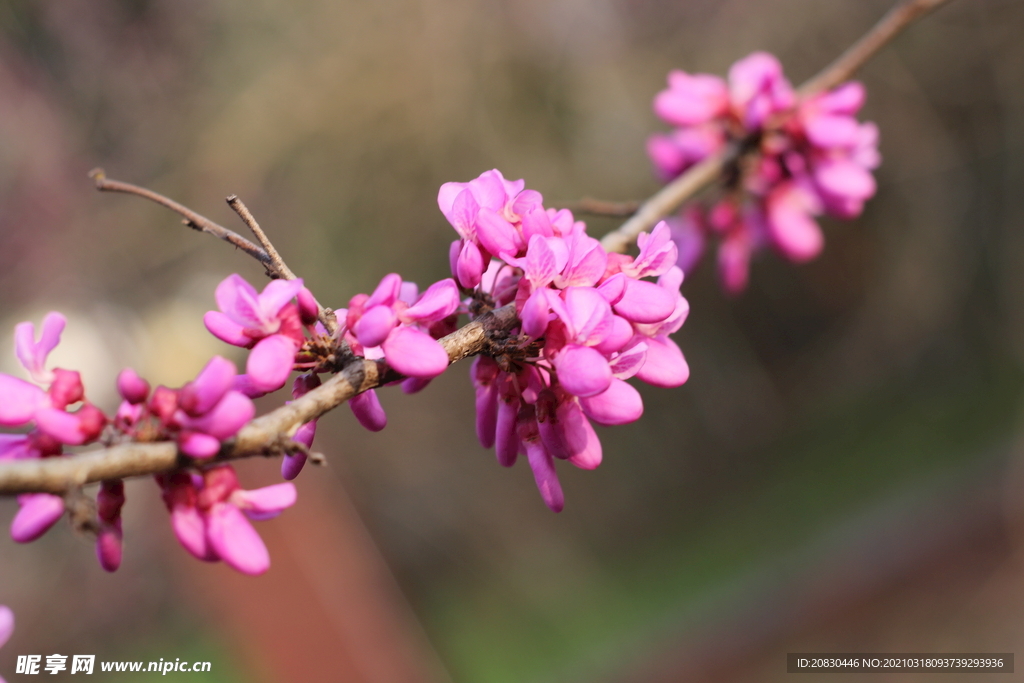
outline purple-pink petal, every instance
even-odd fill
[[[221,445],[220,441],[216,438],[207,434],[196,432],[186,432],[179,436],[178,443],[179,449],[188,456],[201,459],[213,457],[219,452]]]
[[[20,495],[18,501],[21,507],[12,521],[10,529],[11,537],[15,542],[26,543],[38,539],[62,517],[65,508],[63,499],[59,496],[43,493]]]
[[[263,339],[253,348],[248,357],[246,369],[251,382],[257,389],[269,392],[284,386],[293,368],[296,350],[296,343],[291,339],[283,335],[275,334]]]
[[[414,304],[400,314],[401,320],[406,323],[417,322],[434,322],[448,317],[458,309],[460,301],[458,287],[453,279],[447,278],[431,285]]]
[[[253,286],[238,274],[232,274],[223,280],[215,290],[215,300],[219,308],[229,319],[242,327],[263,332],[268,334],[278,331],[269,325],[270,321],[266,320],[262,314],[259,302],[259,295]]]
[[[476,243],[469,241],[463,241],[454,243],[461,246],[457,253],[452,270],[453,274],[457,277],[459,284],[466,289],[473,289],[480,284],[481,277],[484,270],[484,259]]]
[[[364,311],[378,305],[390,307],[398,300],[401,291],[402,281],[401,276],[395,273],[390,273],[383,278],[374,291],[366,301],[364,305]]]
[[[307,455],[302,452],[284,456],[282,460],[281,469],[281,474],[282,478],[289,481],[295,479],[302,470],[307,459]]]
[[[400,326],[394,329],[382,345],[388,364],[399,373],[409,376],[423,378],[431,378],[443,373],[449,362],[448,354],[440,344],[426,333],[411,327]]]
[[[252,519],[268,519],[279,514],[285,509],[294,505],[297,499],[297,492],[293,483],[286,482],[250,490],[237,489],[231,493],[230,502],[239,508]]]
[[[505,467],[511,467],[517,459],[520,442],[516,431],[519,409],[519,403],[518,399],[508,400],[500,398],[497,405],[497,413],[495,435],[495,452],[498,463]]]
[[[188,552],[198,559],[205,561],[215,561],[219,558],[207,541],[206,532],[206,523],[202,516],[194,506],[177,505],[170,511],[170,518],[173,532],[180,543]]]
[[[258,298],[261,314],[268,320],[276,318],[287,303],[296,298],[303,289],[303,281],[300,277],[292,280],[276,279],[267,284]]]
[[[612,380],[612,373],[607,360],[597,351],[589,347],[569,345],[555,359],[559,383],[570,393],[577,396],[592,396],[605,391]]]
[[[643,381],[654,386],[669,388],[681,386],[689,379],[689,367],[681,351],[674,341],[666,336],[647,339],[647,350],[646,359],[636,376]]]
[[[45,408],[35,412],[35,418],[38,429],[45,434],[65,444],[72,445],[79,445],[85,442],[88,436],[82,428],[81,420],[78,415],[54,408]]]
[[[264,543],[249,521],[236,506],[226,503],[218,503],[212,506],[207,516],[207,535],[210,546],[224,562],[238,571],[251,575],[263,574],[270,566],[269,554]]]
[[[627,424],[636,420],[642,415],[643,409],[642,399],[638,391],[625,381],[613,377],[607,390],[600,394],[580,399],[581,405],[585,414],[600,424],[609,425],[618,425]]]
[[[542,498],[547,506],[556,513],[561,511],[564,506],[564,495],[554,467],[552,457],[546,450],[542,442],[538,441],[526,441],[525,446],[529,463],[534,475],[535,481]]]
[[[232,390],[225,394],[223,398],[211,411],[197,418],[186,418],[182,421],[187,429],[202,432],[221,440],[234,436],[241,427],[252,419],[255,414],[255,407],[251,399],[238,391]]]
[[[367,309],[354,327],[353,331],[360,344],[366,347],[376,347],[383,343],[397,322],[399,318],[390,306],[378,305]]]
[[[234,363],[220,356],[214,356],[199,373],[194,380],[186,384],[179,393],[179,407],[191,416],[196,416],[204,414],[213,408],[233,386],[236,375],[236,367]]]
[[[363,427],[373,432],[379,432],[387,426],[387,417],[375,390],[371,389],[355,396],[349,400],[349,405],[355,417]]]
[[[254,338],[246,334],[246,328],[235,322],[225,314],[219,311],[210,311],[204,314],[203,321],[205,326],[209,332],[222,341],[236,346],[247,347],[254,343]]]
[[[45,392],[37,386],[15,377],[0,373],[0,426],[17,427],[25,424],[32,420],[36,411],[49,406],[50,402]]]
[[[675,308],[675,297],[668,291],[654,283],[626,278],[623,296],[613,306],[616,313],[635,323],[654,323],[663,321],[671,315]]]

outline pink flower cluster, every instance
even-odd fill
[[[206,469],[200,475],[181,471],[157,477],[171,520],[173,530],[180,543],[193,555],[199,559],[212,562],[222,560],[231,567],[246,574],[257,575],[267,571],[270,563],[269,554],[263,541],[253,528],[249,520],[269,520],[295,503],[297,494],[294,484],[287,482],[252,490],[241,489],[234,468],[226,465]]]
[[[748,164],[741,164],[734,186],[707,212],[692,207],[671,222],[680,253],[679,266],[688,271],[700,258],[710,237],[719,239],[718,263],[720,278],[727,292],[737,293],[746,287],[751,256],[760,247],[770,246],[790,261],[803,262],[816,256],[823,247],[823,237],[815,218],[823,213],[840,218],[855,218],[876,189],[871,171],[879,165],[878,130],[874,123],[859,123],[855,118],[866,96],[862,84],[851,81],[830,91],[800,100],[785,76],[776,57],[759,51],[732,65],[727,81],[715,76],[672,71],[668,78],[669,87],[654,98],[654,113],[676,129],[651,136],[646,147],[659,176],[668,181],[732,142],[755,141],[757,153]]]
[[[627,424],[639,418],[644,408],[639,393],[624,380],[634,376],[657,386],[679,386],[688,379],[689,369],[679,348],[668,336],[682,327],[689,306],[679,292],[683,274],[676,265],[677,249],[664,222],[639,239],[640,254],[635,258],[607,252],[567,210],[544,209],[540,193],[525,189],[524,181],[506,181],[498,170],[491,170],[469,183],[446,183],[439,192],[439,207],[461,237],[451,248],[452,271],[465,291],[472,293],[468,305],[500,306],[513,302],[522,324],[518,335],[492,341],[492,348],[474,362],[471,373],[476,390],[477,435],[484,448],[494,446],[499,463],[510,467],[521,453],[526,455],[545,503],[554,511],[562,510],[564,498],[554,465],[555,457],[589,470],[600,465],[602,448],[590,420],[605,425]]]
[[[0,426],[27,429],[23,434],[0,434],[0,460],[30,459],[60,456],[65,445],[80,445],[96,442],[109,421],[102,411],[87,400],[80,375],[77,371],[46,368],[48,356],[58,344],[66,323],[65,316],[53,311],[45,316],[38,342],[34,324],[30,322],[19,323],[15,329],[15,353],[34,383],[0,373]],[[18,542],[30,542],[40,537],[62,517],[65,507],[61,496],[45,493],[19,495],[19,510],[11,523],[11,537]],[[97,545],[102,564],[116,566],[119,560],[112,557],[104,559],[104,550]]]

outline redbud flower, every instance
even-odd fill
[[[689,308],[679,292],[683,272],[675,265],[679,255],[668,224],[660,223],[651,234],[640,235],[638,257],[606,253],[597,240],[586,235],[584,223],[574,221],[571,212],[544,209],[540,194],[523,188],[522,180],[510,183],[494,170],[469,183],[448,183],[440,189],[439,204],[465,244],[473,243],[489,254],[487,268],[479,276],[473,299],[499,306],[514,301],[521,324],[494,358],[478,357],[470,372],[476,392],[476,433],[484,448],[494,447],[499,464],[510,466],[524,453],[544,502],[554,511],[562,510],[564,498],[553,460],[562,458],[583,469],[598,467],[602,457],[600,444],[589,420],[612,426],[638,420],[643,410],[640,394],[624,380],[634,376],[661,386],[678,386],[688,379],[688,367],[678,347],[667,336],[680,328]],[[453,272],[465,288],[465,264],[453,258]],[[644,373],[650,348],[654,365]],[[494,248],[495,234],[503,235],[500,249]]]
[[[158,478],[171,518],[174,533],[185,548],[197,558],[207,561],[222,561],[239,571],[253,575],[261,574],[269,568],[269,554],[262,540],[248,521],[270,519],[295,503],[296,497],[294,485],[289,482],[247,491],[240,488],[234,470],[229,466],[219,466],[206,471],[200,476],[180,472]]]
[[[876,189],[871,171],[879,165],[877,126],[856,121],[856,115],[865,100],[862,84],[851,82],[799,101],[776,58],[762,51],[739,61],[729,71],[728,82],[714,76],[673,71],[668,77],[669,87],[654,98],[654,112],[676,129],[650,137],[647,150],[659,176],[668,181],[724,147],[728,141],[757,141],[748,163],[741,165],[728,197],[713,207],[706,216],[693,206],[670,222],[679,250],[679,266],[688,271],[697,263],[709,238],[719,238],[718,273],[725,291],[735,294],[746,287],[751,257],[767,245],[792,262],[808,261],[821,251],[824,241],[815,217],[825,214],[841,218],[855,218]]]
[[[96,543],[97,558],[100,564],[106,571],[113,572],[120,566],[122,558],[122,532],[121,509],[125,501],[123,481],[119,480],[103,481],[97,496],[97,514],[99,525]]]

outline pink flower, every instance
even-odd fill
[[[35,382],[46,385],[53,381],[53,373],[45,368],[46,360],[49,354],[59,343],[61,334],[66,324],[66,318],[58,312],[50,312],[44,317],[40,340],[36,343],[34,323],[28,322],[19,323],[15,328],[15,352],[22,365],[29,371],[30,375]]]
[[[430,333],[431,326],[448,318],[456,312],[460,304],[458,288],[453,279],[442,280],[430,286],[422,295],[418,295],[414,283],[403,283],[399,274],[390,274],[383,279],[371,296],[358,295],[350,301],[346,323],[359,346],[364,349],[380,348],[391,367],[401,374],[420,379],[430,379],[440,374],[447,368],[449,361],[447,353]],[[370,407],[376,397],[369,397],[359,400],[358,405]]]
[[[650,137],[647,150],[659,176],[668,181],[722,148],[728,141],[750,147],[735,183],[736,190],[712,208],[705,222],[695,207],[685,209],[686,214],[673,222],[672,237],[678,246],[678,265],[687,271],[695,265],[710,238],[717,238],[719,274],[723,287],[732,295],[746,288],[751,257],[762,247],[771,246],[786,259],[799,263],[815,257],[823,248],[823,237],[815,218],[823,213],[840,218],[854,218],[877,189],[871,171],[879,165],[877,126],[857,121],[856,116],[866,97],[862,84],[851,82],[799,102],[776,57],[759,51],[733,64],[727,82],[712,76],[692,76],[676,70],[669,75],[669,89],[658,94],[654,101],[655,112],[676,129]]]
[[[272,280],[260,294],[239,275],[233,274],[218,285],[215,296],[220,311],[210,311],[204,317],[204,323],[210,332],[226,343],[251,349],[247,365],[244,383],[253,397],[281,388],[286,382],[294,364],[295,354],[304,342],[303,321],[308,325],[315,323],[315,315],[311,316],[315,301],[303,286],[302,280]],[[291,302],[302,294],[301,306]]]
[[[202,476],[180,472],[158,478],[165,502],[171,515],[172,527],[178,539],[187,550],[199,559],[207,561],[221,560],[238,571],[252,575],[263,574],[269,567],[269,554],[262,540],[249,522],[273,518],[296,501],[295,486],[289,482],[247,491],[240,487],[233,468],[226,465],[207,469]]]
[[[62,517],[65,509],[63,499],[59,496],[43,493],[25,494],[18,496],[19,510],[12,521],[11,528],[11,536],[14,541],[21,543],[31,542],[39,538]]]
[[[679,290],[683,273],[675,264],[679,252],[667,224],[660,223],[651,234],[640,235],[638,257],[608,254],[567,211],[517,209],[540,198],[518,185],[511,212],[520,218],[505,214],[514,245],[500,251],[481,275],[472,298],[500,305],[514,301],[522,327],[497,358],[478,357],[470,370],[476,394],[477,436],[484,448],[494,447],[498,463],[509,467],[524,453],[544,502],[554,511],[562,510],[564,499],[554,462],[560,458],[586,470],[599,466],[602,456],[600,443],[588,420],[610,425],[630,423],[643,413],[642,397],[626,380],[635,376],[661,386],[678,386],[688,378],[688,368],[680,350],[667,336],[680,328],[689,309]],[[481,224],[458,218],[454,199],[450,218],[464,240],[475,239],[476,234],[465,226]],[[444,211],[446,199],[475,191],[473,183],[443,187],[439,201]],[[508,206],[509,194],[489,175],[492,204]],[[645,372],[650,350],[655,364]],[[642,278],[659,277],[657,284]]]

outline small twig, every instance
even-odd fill
[[[747,141],[730,145],[716,155],[709,157],[672,181],[643,203],[635,214],[618,228],[604,236],[601,241],[607,252],[624,252],[642,231],[651,229],[662,219],[716,180],[735,162]],[[949,0],[901,0],[871,29],[837,59],[797,89],[800,97],[805,98],[831,88],[847,80],[870,58],[911,24]]]
[[[626,201],[618,202],[585,197],[577,201],[556,202],[555,206],[569,210],[576,214],[584,214],[615,217],[627,217],[635,214],[641,205],[640,201]]]
[[[895,6],[860,39],[844,52],[834,61],[802,85],[797,92],[803,98],[828,90],[848,80],[875,54],[912,23],[950,0],[904,0]]]
[[[29,492],[63,493],[75,487],[108,479],[120,479],[157,474],[183,467],[202,466],[265,454],[279,448],[281,434],[293,434],[298,427],[332,410],[359,393],[402,378],[388,367],[385,360],[354,358],[340,372],[320,386],[287,404],[250,422],[211,459],[195,460],[181,455],[173,442],[123,444],[72,456],[0,462],[0,495],[11,495]],[[489,330],[510,329],[518,323],[514,305],[510,304],[484,315],[440,340],[453,363],[480,352],[484,348]]]
[[[93,179],[98,190],[124,193],[139,196],[170,209],[185,218],[185,224],[197,230],[210,234],[231,244],[247,253],[268,268],[272,265],[269,255],[261,248],[240,235],[222,226],[178,203],[160,194],[142,187],[121,181],[108,179],[100,167],[89,172],[89,177]]]
[[[271,264],[269,268],[271,277],[290,280],[298,278],[285,263],[280,255],[246,206],[236,195],[232,194],[226,198],[227,203],[239,216],[251,231],[269,258]]]

